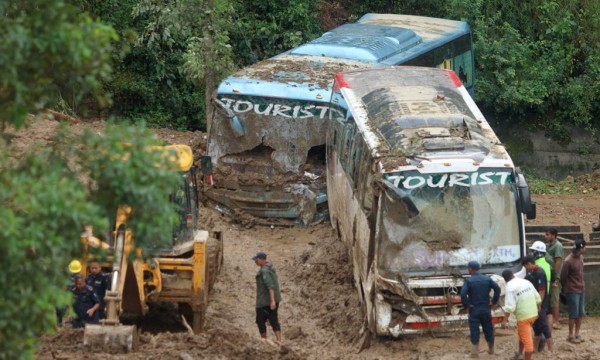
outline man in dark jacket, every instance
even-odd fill
[[[494,354],[494,333],[491,312],[491,306],[497,304],[500,294],[500,289],[497,283],[492,280],[489,276],[479,274],[480,264],[476,261],[470,261],[468,264],[468,271],[471,277],[466,279],[461,290],[461,300],[464,307],[469,313],[469,322],[471,341],[472,343],[471,358],[475,358],[479,357],[479,344],[480,332],[479,327],[481,324],[488,346],[488,354]],[[492,288],[494,293],[491,302],[489,294]]]
[[[266,339],[267,335],[266,322],[268,320],[275,334],[277,342],[281,343],[281,330],[278,318],[278,308],[281,298],[277,275],[273,264],[267,261],[267,256],[264,252],[260,251],[252,258],[260,268],[256,276],[257,295],[256,296],[256,320],[261,338]]]
[[[73,306],[76,317],[72,323],[73,328],[79,328],[84,327],[86,323],[93,324],[98,324],[99,322],[97,310],[99,309],[99,300],[94,290],[91,286],[86,285],[85,280],[82,275],[74,275],[74,285],[69,288],[69,291],[73,293],[74,297],[74,304]]]
[[[87,276],[86,281],[87,285],[93,287],[97,295],[100,302],[100,306],[98,310],[98,315],[99,319],[104,319],[104,314],[105,304],[104,299],[106,292],[110,286],[110,280],[108,275],[103,273],[99,262],[94,261],[90,263],[90,274]]]
[[[549,283],[547,279],[546,273],[543,268],[536,264],[533,256],[525,256],[522,260],[522,265],[526,268],[527,272],[525,279],[531,282],[532,284],[538,292],[542,300],[540,311],[538,313],[538,317],[533,324],[534,336],[534,349],[540,351],[540,347],[541,335],[543,334],[547,344],[549,352],[553,350],[553,341],[551,331],[547,319],[547,313],[550,307],[550,297],[548,291],[547,291]]]

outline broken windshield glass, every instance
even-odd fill
[[[417,171],[385,174],[385,180],[397,187],[409,196],[418,211],[417,215],[398,198],[386,193],[382,200],[381,226],[378,253],[378,265],[381,275],[394,277],[402,272],[440,270],[448,267],[463,266],[470,260],[476,260],[485,265],[498,265],[511,263],[520,259],[520,238],[513,176],[510,170],[502,169],[486,169],[471,173],[437,174],[422,174]]]

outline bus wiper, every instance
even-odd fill
[[[229,119],[229,124],[234,133],[236,137],[240,137],[245,135],[245,130],[243,126],[233,111],[226,106],[221,101],[217,99],[213,99],[213,103],[217,106],[214,107],[223,115]]]
[[[409,214],[410,218],[417,216],[420,212],[408,194],[404,191],[395,186],[387,180],[383,180],[382,182],[387,195],[391,197],[394,201],[399,201],[405,205]]]

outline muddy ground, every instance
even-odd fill
[[[43,337],[37,355],[39,359],[194,359],[198,358],[221,359],[464,359],[470,347],[467,331],[441,336],[428,335],[393,340],[386,338],[374,339],[370,348],[358,353],[359,333],[362,323],[357,294],[352,284],[352,271],[346,251],[327,222],[309,228],[252,226],[251,222],[237,223],[206,207],[202,212],[204,223],[224,232],[225,246],[223,267],[210,298],[205,333],[196,336],[188,334],[182,324],[161,322],[158,333],[142,330],[140,351],[126,355],[115,355],[104,353],[88,353],[83,347],[83,332],[66,327]],[[258,250],[264,250],[277,268],[281,285],[283,299],[280,310],[280,319],[282,324],[283,346],[279,347],[270,342],[261,341],[254,323],[255,279],[257,267],[249,258]],[[528,224],[549,225],[579,225],[588,233],[600,210],[600,197],[589,193],[573,195],[553,195],[533,196],[538,205],[538,218]],[[587,341],[578,345],[568,344],[566,326],[554,332],[557,350],[552,357],[556,359],[597,359],[600,352],[600,342],[595,333],[600,324],[600,317],[586,317],[582,327],[582,337]],[[16,144],[24,149],[31,148],[36,139],[46,144],[50,140],[57,123],[47,120],[43,121],[17,135]],[[516,347],[516,330],[497,329],[497,353],[494,357],[482,354],[481,358],[510,359]],[[205,149],[204,133],[182,133],[169,130],[158,130],[157,135],[165,141],[191,144],[198,153]],[[89,127],[100,132],[104,123],[74,124],[74,128]],[[548,354],[536,354],[534,358],[543,359]]]

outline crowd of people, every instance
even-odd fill
[[[567,341],[577,344],[584,341],[580,334],[582,318],[585,314],[584,303],[584,295],[585,285],[583,273],[584,265],[583,258],[586,242],[580,239],[575,242],[570,254],[564,259],[564,247],[557,238],[557,229],[551,228],[545,232],[545,242],[535,241],[530,248],[531,255],[524,256],[521,262],[527,274],[524,279],[517,277],[508,269],[503,271],[502,276],[506,283],[504,304],[502,308],[505,314],[501,326],[507,328],[510,315],[515,316],[519,343],[514,359],[531,359],[534,350],[542,351],[544,342],[549,352],[554,350],[552,329],[560,329],[559,306],[562,297],[568,310],[568,336]],[[494,354],[494,335],[491,310],[498,305],[500,288],[490,277],[479,274],[480,264],[474,260],[467,264],[470,277],[466,279],[461,291],[461,298],[463,305],[468,311],[472,348],[470,356],[477,359],[481,350],[479,346],[480,326],[483,331],[488,347],[488,354]]]

